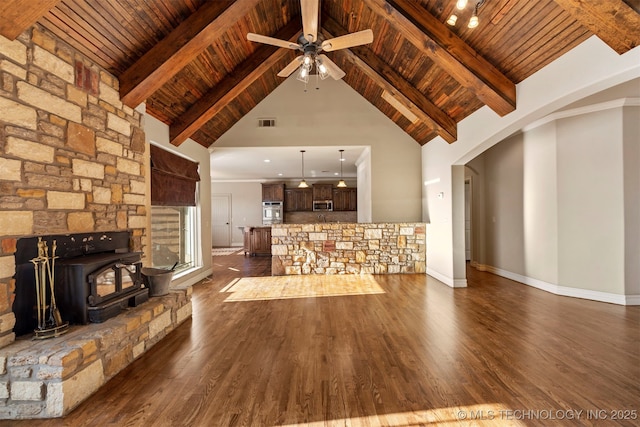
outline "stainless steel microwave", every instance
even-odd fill
[[[316,201],[313,201],[313,211],[333,211],[333,204],[332,200],[320,200]]]

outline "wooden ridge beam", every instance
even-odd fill
[[[379,86],[390,94],[419,119],[434,129],[436,133],[449,143],[455,142],[457,138],[457,126],[456,122],[427,98],[417,89],[401,76],[391,67],[374,54],[370,49],[364,46],[336,51],[336,53],[343,55],[346,60],[356,66]],[[322,19],[324,33],[327,39],[343,35],[348,32],[335,21],[326,15]]]
[[[640,44],[640,14],[622,0],[593,1],[575,0],[555,0],[556,3],[583,26],[588,29],[619,54],[622,54]]]
[[[58,4],[60,0],[4,0],[2,3],[2,11],[0,14],[0,35],[10,40],[14,40],[24,31],[35,23],[39,19]]]
[[[172,123],[170,127],[170,143],[176,146],[180,145],[203,125],[214,117],[229,103],[245,90],[262,75],[291,51],[287,49],[261,44],[251,56],[244,61]],[[285,40],[289,40],[295,43],[302,30],[301,25],[297,20],[292,20],[273,37]]]
[[[474,93],[476,97],[502,117],[516,109],[516,95],[515,84],[511,81],[501,72],[476,52],[453,32],[421,6],[412,1],[406,0],[364,0],[365,4],[384,19],[404,37],[464,87]]]
[[[236,1],[208,1],[184,21],[175,29],[140,58],[120,76],[120,96],[123,103],[129,107],[134,108],[146,99],[181,70],[247,13],[251,9],[261,0],[238,0]]]

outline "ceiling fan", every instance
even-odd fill
[[[280,77],[287,77],[299,68],[297,79],[307,83],[314,64],[320,78],[324,79],[330,76],[336,80],[341,79],[346,73],[325,55],[320,53],[324,51],[328,52],[366,44],[373,42],[373,33],[371,29],[364,30],[325,40],[318,33],[318,24],[319,0],[301,0],[303,32],[298,39],[297,43],[248,32],[247,39],[251,41],[300,51],[304,53],[296,58],[277,74]]]

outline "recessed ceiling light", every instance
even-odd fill
[[[278,176],[283,176],[283,173],[278,173]]]
[[[264,161],[265,163],[269,163],[272,161],[269,159],[265,159]]]
[[[338,172],[334,172],[334,176],[339,176],[339,173]]]

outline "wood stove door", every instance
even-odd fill
[[[140,282],[140,263],[128,263],[118,262],[106,266],[88,276],[88,280],[90,287],[90,294],[88,300],[90,306],[95,306],[110,299],[115,298],[139,286]]]

